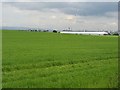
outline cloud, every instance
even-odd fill
[[[52,19],[56,19],[56,16],[54,15],[51,16]]]
[[[119,2],[119,0],[0,0],[3,2]]]
[[[45,2],[37,3],[24,3],[18,2],[20,3],[3,3],[3,25],[6,26],[10,26],[35,27],[46,28],[57,29],[62,30],[67,28],[70,27],[74,30],[81,30],[85,29],[90,30],[117,30],[117,3],[106,3],[100,2],[102,3],[98,3],[92,2],[94,3],[90,3],[70,2],[64,2],[58,3],[56,2],[52,3],[48,2],[44,3]]]
[[[18,8],[22,10],[33,10],[41,12],[41,11],[45,12],[43,11],[50,11],[54,12],[59,11],[66,14],[76,15],[83,16],[97,16],[104,15],[108,12],[117,12],[118,8],[117,10],[118,7],[116,2],[89,2],[83,3],[77,2],[73,3],[67,2],[56,2],[52,3],[48,2],[44,3],[46,2],[34,3],[36,2],[32,3],[24,2],[26,3],[6,3],[14,7]]]
[[[74,19],[74,17],[72,16],[68,16],[67,15],[66,20],[70,20],[70,21]]]
[[[1,30],[2,22],[2,3],[0,3],[0,28]]]

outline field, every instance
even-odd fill
[[[2,87],[2,30],[0,30],[0,90]]]
[[[42,32],[37,32],[15,31],[10,31],[4,30],[2,34],[3,36],[3,62],[2,60],[3,68],[3,81],[2,79],[3,84],[3,88],[112,88],[117,87],[118,79],[118,37],[116,36],[102,36],[80,35],[72,35],[56,33]]]

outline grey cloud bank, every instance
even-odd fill
[[[52,3],[48,2],[42,2],[38,3],[34,2],[30,3],[26,2],[27,3],[23,2],[25,3],[6,3],[8,4],[15,7],[20,9],[23,10],[32,10],[41,11],[39,12],[44,11],[49,11],[49,10],[53,11],[58,10],[64,13],[69,14],[75,15],[78,14],[76,15],[89,16],[93,16],[91,15],[95,16],[104,15],[108,12],[117,12],[118,9],[117,4],[119,3],[115,2],[73,2],[75,3],[67,2],[56,2]]]

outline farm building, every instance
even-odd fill
[[[74,34],[87,35],[109,35],[109,33],[107,32],[66,32],[63,31],[59,33],[68,34]]]

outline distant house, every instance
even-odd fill
[[[65,31],[69,31],[69,32],[73,30],[62,30]]]
[[[43,30],[43,32],[49,32],[49,30]]]

